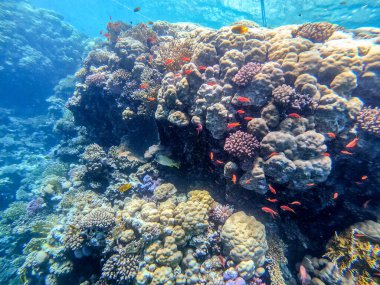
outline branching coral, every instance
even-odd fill
[[[272,91],[272,96],[275,103],[281,106],[285,106],[289,105],[290,102],[295,93],[295,89],[290,86],[285,84],[282,85],[277,87]]]
[[[224,146],[224,150],[233,156],[242,159],[248,158],[252,158],[256,155],[256,151],[259,149],[260,145],[259,141],[252,135],[248,133],[240,131],[231,134],[226,140]]]
[[[372,108],[374,107],[364,107],[359,114],[357,118],[357,120],[361,129],[366,132],[373,135],[380,136],[380,110],[378,107]]]
[[[234,209],[232,206],[228,205],[223,205],[219,203],[214,203],[210,216],[212,219],[222,224],[224,224],[227,219],[233,214]]]
[[[194,41],[190,39],[177,39],[169,42],[164,42],[159,44],[157,51],[158,57],[155,61],[159,60],[161,64],[164,64],[167,71],[176,71],[180,70],[183,64],[186,63],[187,59],[192,57]]]
[[[366,233],[359,229],[355,225],[338,235],[335,235],[329,242],[327,246],[327,250],[325,255],[337,265],[342,275],[351,274],[358,284],[369,284],[374,285],[380,283],[380,277],[375,274],[380,272],[380,266],[379,262],[380,258],[380,245],[378,237],[371,236],[372,233]],[[377,227],[378,229],[380,224],[374,223]],[[359,222],[358,227],[361,227]],[[367,230],[364,227],[363,230]]]
[[[232,81],[238,85],[241,86],[245,86],[247,85],[254,79],[255,75],[259,73],[262,67],[262,64],[253,62],[249,62],[251,63],[248,63],[242,67],[240,69],[237,74],[233,77]]]

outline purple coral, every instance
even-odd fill
[[[107,77],[105,73],[96,73],[94,74],[88,75],[85,80],[85,83],[90,87],[94,87],[101,88],[105,86],[107,79]]]
[[[300,113],[314,110],[316,108],[316,104],[315,100],[311,97],[309,95],[296,93],[292,98],[290,104],[290,108],[296,112],[298,112]]]
[[[233,78],[232,81],[238,85],[241,86],[245,86],[249,84],[260,71],[262,67],[262,64],[254,62],[250,62],[243,66]]]
[[[153,193],[156,188],[162,183],[162,180],[158,178],[156,179],[149,175],[145,175],[142,182],[143,182],[140,187],[141,190],[144,191],[148,192]]]
[[[232,206],[228,205],[223,205],[219,203],[216,203],[214,207],[213,207],[210,215],[212,219],[222,224],[224,224],[229,217],[233,214],[234,209]]]
[[[360,128],[361,129],[366,132],[373,135],[380,136],[380,109],[377,107],[374,108],[369,106],[370,107],[364,107],[359,114],[357,118]]]
[[[259,149],[260,145],[259,141],[252,135],[248,133],[240,131],[231,134],[226,140],[224,146],[224,150],[233,156],[242,159],[247,158],[253,158],[257,150]]]
[[[37,214],[42,208],[44,204],[44,200],[42,198],[38,197],[39,198],[35,198],[28,203],[26,208],[28,216],[33,216]]]
[[[281,106],[287,106],[290,102],[295,93],[295,90],[291,86],[284,84],[275,88],[272,92],[272,96],[275,103]]]

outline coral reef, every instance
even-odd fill
[[[380,136],[380,111],[378,107],[373,108],[371,107],[364,107],[360,112],[357,117],[357,120],[359,124],[360,129],[367,133],[377,136]]]
[[[68,74],[73,73],[81,62],[81,58],[85,50],[85,37],[64,21],[61,16],[51,11],[35,8],[25,1],[14,1],[12,2],[1,2],[1,24],[3,28],[0,34],[0,52],[1,50],[0,63],[1,67],[0,74],[0,88],[4,95],[2,106],[13,106],[19,101],[25,102],[25,106],[34,102],[33,100],[39,100],[40,103],[48,97],[54,86],[60,79]],[[22,19],[22,20],[15,22],[14,19]]]
[[[224,150],[233,156],[241,159],[248,158],[253,158],[260,146],[260,144],[256,138],[251,134],[240,131],[236,131],[229,136],[226,140],[224,146]]]

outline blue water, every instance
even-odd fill
[[[61,285],[198,284],[216,285],[341,284],[380,284],[380,63],[380,0],[238,0],[158,0],[0,0],[0,285]]]

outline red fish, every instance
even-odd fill
[[[358,143],[359,138],[355,137],[357,138],[355,138],[351,141],[344,147],[348,148],[353,148],[357,146],[357,141]]]
[[[301,202],[297,201],[294,201],[288,204],[292,205],[301,205]]]
[[[364,175],[361,177],[361,181],[362,180],[364,181],[368,179],[368,176]]]
[[[182,57],[181,59],[182,61],[186,61],[187,62],[191,60],[189,57]]]
[[[246,97],[241,97],[241,96],[237,98],[237,100],[238,102],[247,103],[251,101],[250,99]]]
[[[148,99],[147,97],[148,101],[152,102],[156,100],[156,98],[152,97],[148,97]]]
[[[371,199],[370,199],[366,201],[365,201],[363,205],[363,208],[366,208],[364,209],[368,208],[369,202],[370,204]]]
[[[171,64],[175,61],[172,59],[167,59],[167,61],[166,59],[164,63],[167,65]]]
[[[267,198],[266,200],[272,203],[274,203],[278,202],[278,200],[274,198],[273,199],[271,198]]]
[[[335,139],[336,137],[337,136],[333,133],[331,132],[327,132],[329,133],[325,133],[332,139]]]
[[[275,218],[275,216],[278,216],[278,213],[272,209],[268,207],[263,207],[261,208],[262,210],[263,211],[270,214],[272,217],[273,218]]]
[[[182,75],[178,73],[174,75],[176,76],[174,77],[180,78],[181,76]]]
[[[198,69],[202,71],[206,70],[208,68],[205,66],[198,66]]]
[[[214,161],[218,164],[224,164],[224,162],[220,160],[219,160]]]
[[[287,115],[289,116],[287,117],[292,118],[301,118],[303,117],[296,113],[292,113]]]
[[[199,133],[202,132],[203,128],[203,125],[200,123],[198,123],[196,130],[197,131],[197,135],[201,134]]]
[[[367,235],[360,233],[354,233],[354,236],[357,237],[364,237]]]
[[[247,185],[251,183],[253,179],[252,178],[247,180],[245,182],[246,186]]]
[[[285,205],[281,205],[283,206],[280,206],[280,209],[284,211],[294,212],[292,213],[296,214],[296,212],[291,208]]]
[[[240,114],[245,114],[245,111],[243,110],[237,110],[237,113]]]
[[[304,285],[306,284],[308,276],[307,273],[306,268],[302,265],[300,265],[299,271],[301,284]]]
[[[186,71],[185,69],[185,74],[188,75],[193,71],[189,69],[187,69]]]
[[[218,257],[221,263],[223,268],[225,268],[226,264],[226,262],[225,258],[221,255],[218,256]]]
[[[243,118],[245,119],[243,120],[250,121],[255,118],[248,116]]]
[[[345,150],[343,150],[341,151],[339,152],[346,155],[352,155],[354,154],[350,152]]]
[[[317,184],[313,183],[309,183],[307,184],[306,185],[306,186],[311,187],[315,186]]]
[[[148,83],[143,83],[140,85],[140,89],[146,89],[148,87]]]
[[[106,38],[110,38],[110,34],[109,33],[105,33],[104,35]]]
[[[329,157],[331,155],[329,153],[325,152],[326,153],[322,153],[322,156]]]
[[[218,84],[214,82],[213,82],[207,82],[207,85],[212,86],[214,86]]]
[[[277,194],[277,193],[274,187],[269,184],[268,187],[271,193],[276,194]]]
[[[229,123],[227,126],[227,128],[232,128],[240,126],[241,124],[237,122],[233,122],[235,123]]]
[[[232,176],[232,180],[230,180],[234,183],[232,184],[236,184],[237,180],[237,177],[234,173]]]
[[[336,200],[338,197],[339,195],[336,191],[333,195],[333,199]]]
[[[210,152],[209,155],[211,161],[215,160],[214,159],[214,153],[212,152]]]
[[[271,152],[273,153],[269,154],[268,159],[279,154],[278,152]]]

